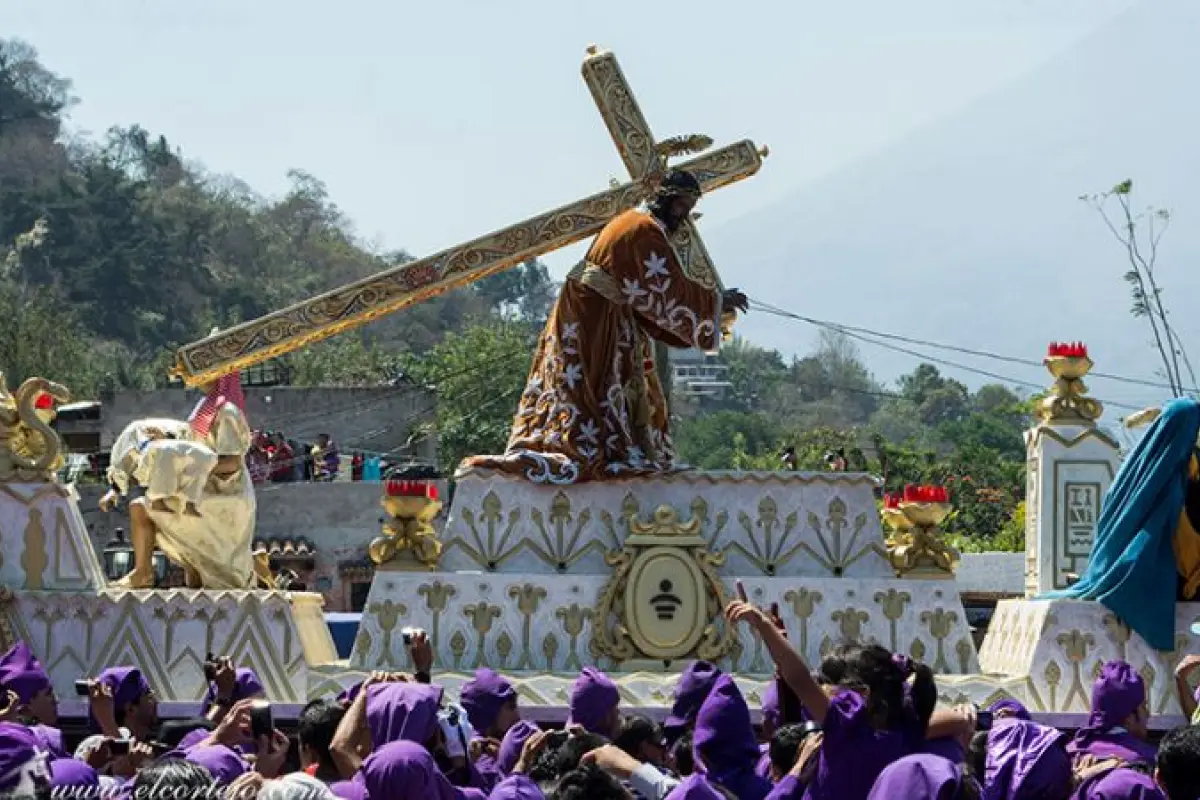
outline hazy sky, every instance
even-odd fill
[[[1133,4],[1133,0],[861,0],[734,3],[701,0],[685,3],[444,0],[436,2],[273,0],[108,0],[0,0],[1,35],[21,37],[37,47],[46,66],[72,79],[81,102],[72,113],[75,127],[98,134],[113,124],[139,123],[215,171],[234,174],[268,195],[285,191],[287,169],[301,168],[321,178],[364,238],[422,255],[601,188],[624,171],[577,71],[586,45],[594,42],[616,52],[657,135],[704,132],[724,143],[748,136],[772,148],[761,176],[705,200],[706,225],[720,225],[949,113],[1028,71]],[[559,272],[574,253],[548,260]]]

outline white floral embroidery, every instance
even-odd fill
[[[667,268],[667,258],[659,256],[653,250],[643,264],[646,268],[646,276],[648,279],[658,276],[669,277],[669,271]]]
[[[580,363],[567,364],[563,372],[563,378],[569,388],[574,389],[577,383],[582,379],[583,373],[583,368]]]

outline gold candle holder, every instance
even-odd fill
[[[887,540],[888,559],[898,577],[945,579],[952,578],[961,557],[959,553],[938,535],[937,528],[952,511],[952,505],[942,502],[902,502],[895,506],[884,508],[881,513],[883,521],[893,531]]]

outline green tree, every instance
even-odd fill
[[[700,469],[739,469],[735,456],[742,459],[742,464],[748,463],[745,459],[770,458],[773,465],[778,463],[777,454],[783,431],[770,415],[724,410],[680,420],[672,431],[678,458],[685,463]]]
[[[407,378],[436,394],[436,421],[421,428],[417,436],[438,436],[439,459],[443,470],[453,470],[466,456],[503,452],[520,395],[526,383],[537,333],[527,323],[494,318],[467,328],[459,333],[450,333],[427,353],[421,356],[406,354],[401,362]]]

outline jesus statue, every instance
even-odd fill
[[[666,398],[655,367],[654,343],[712,351],[718,346],[723,321],[748,307],[746,295],[735,289],[706,288],[687,276],[668,238],[688,219],[701,194],[700,183],[688,171],[669,170],[646,208],[626,211],[609,222],[596,238],[584,260],[570,272],[541,335],[504,455],[470,457],[462,467],[492,469],[520,475],[536,483],[563,484],[669,472],[676,469]]]

